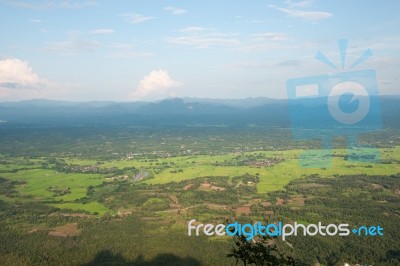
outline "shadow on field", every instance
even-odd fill
[[[124,266],[148,266],[153,265],[151,266],[160,265],[185,265],[198,266],[202,264],[199,261],[191,257],[186,257],[182,258],[178,256],[171,254],[161,254],[154,258],[146,261],[143,256],[144,255],[140,255],[133,261],[129,261],[124,258],[121,254],[114,254],[108,250],[100,251],[92,261],[82,266],[93,266],[98,265],[109,266],[113,265]]]

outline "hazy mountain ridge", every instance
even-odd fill
[[[264,122],[274,124],[289,124],[288,100],[281,99],[261,98],[231,99],[174,98],[155,102],[118,102],[108,101],[76,102],[45,100],[32,100],[17,102],[6,102],[0,103],[0,120],[10,123],[25,123],[29,124],[42,123],[61,123],[61,121],[71,123],[98,123],[123,122],[129,123],[148,120],[148,121],[179,122],[185,123],[190,122],[208,123],[207,121],[217,122],[230,121],[240,121],[249,123],[258,122]],[[386,122],[395,120],[399,115],[400,96],[380,96],[380,110],[382,117]],[[308,98],[300,100],[291,100],[290,104],[299,105],[311,112],[313,117],[309,118],[317,121],[321,119],[319,110],[326,108],[326,98]]]

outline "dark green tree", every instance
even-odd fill
[[[292,257],[279,250],[276,244],[276,237],[265,236],[255,239],[248,241],[245,236],[241,235],[235,235],[234,238],[234,245],[231,250],[231,253],[227,254],[227,257],[232,257],[236,259],[236,265],[241,261],[245,265],[270,266],[286,265],[287,266],[300,266],[307,265],[302,262],[296,260]]]

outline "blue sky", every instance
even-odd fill
[[[340,56],[337,43],[338,38],[349,39],[347,62],[352,63],[369,47],[373,52],[373,56],[352,70],[376,69],[380,94],[399,94],[400,44],[400,1],[387,1],[384,5],[379,1],[312,0],[298,1],[207,1],[138,1],[14,0],[0,0],[0,101],[10,101],[40,98],[79,101],[104,100],[123,101],[156,100],[169,97],[237,98],[256,97],[286,98],[286,79],[336,72],[315,59],[317,51],[323,52],[332,62],[340,64]]]

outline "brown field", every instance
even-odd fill
[[[75,236],[80,234],[80,229],[78,229],[78,224],[76,223],[69,223],[62,226],[52,228],[52,229],[48,234],[52,236],[66,237],[71,236]]]
[[[251,209],[250,206],[240,206],[242,207],[238,207],[236,210],[236,213],[239,214],[249,214],[251,213]]]
[[[276,205],[279,206],[283,205],[285,201],[283,200],[285,199],[277,198],[276,199]]]

